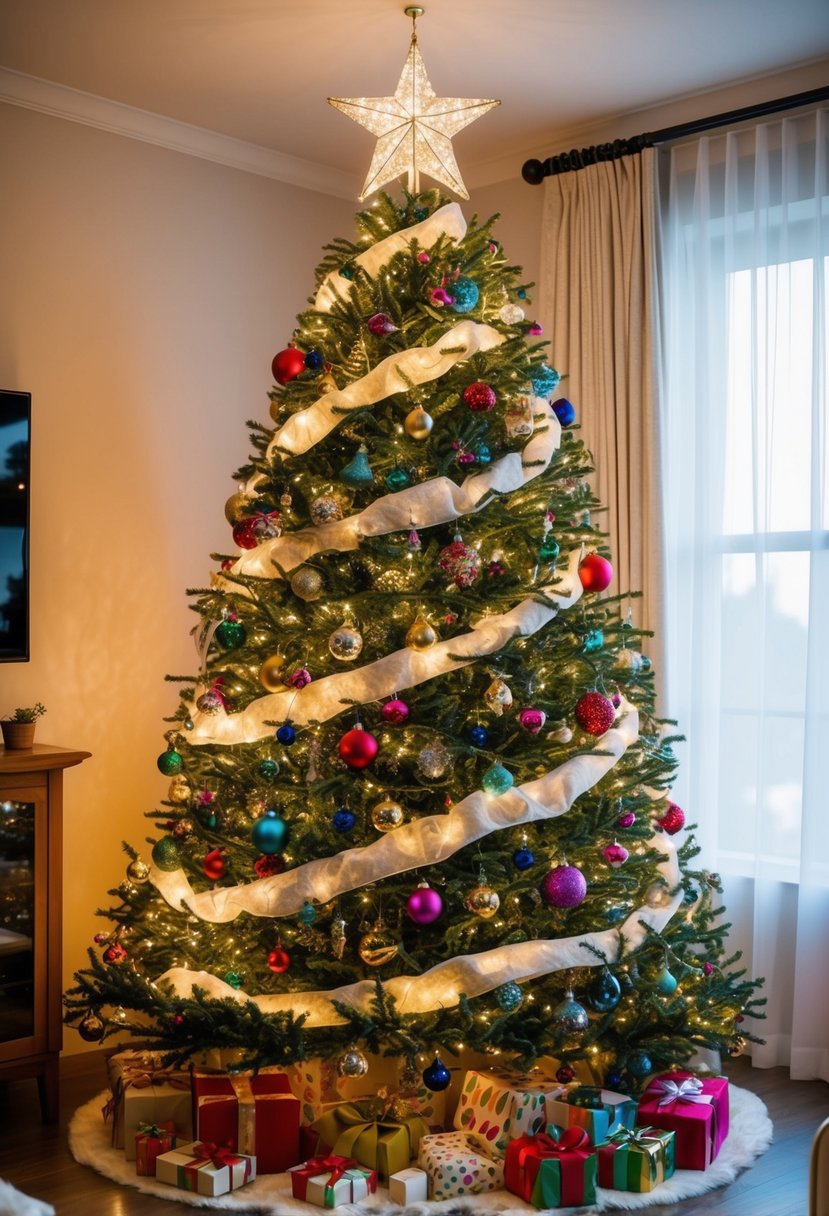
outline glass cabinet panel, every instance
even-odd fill
[[[33,1035],[35,1029],[35,821],[36,803],[31,801],[20,801],[0,794],[0,1043]]]

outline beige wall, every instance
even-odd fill
[[[230,475],[248,454],[246,418],[266,419],[271,356],[289,340],[295,315],[306,304],[323,243],[352,231],[352,204],[23,109],[0,104],[0,171],[3,180],[0,228],[0,387],[32,391],[33,405],[31,662],[0,665],[0,713],[42,699],[49,709],[39,726],[39,740],[89,750],[93,758],[65,775],[65,970],[67,983],[100,925],[93,913],[124,875],[123,838],[139,846],[151,826],[142,819],[168,787],[154,763],[164,744],[162,718],[176,709],[176,691],[162,677],[195,669],[185,588],[206,585],[210,552],[230,545],[222,504],[235,487]],[[84,1046],[74,1031],[66,1031],[65,1046],[70,1053]]]

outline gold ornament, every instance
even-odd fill
[[[127,876],[131,882],[140,885],[145,883],[149,880],[150,870],[146,863],[141,858],[137,858],[131,861],[127,868]]]
[[[263,688],[270,693],[282,690],[284,683],[282,678],[286,659],[284,655],[277,653],[266,659],[259,668],[259,681]]]
[[[482,919],[488,920],[494,917],[498,911],[500,904],[500,898],[495,890],[486,883],[482,882],[470,891],[466,898],[466,905],[469,910]]]
[[[352,1044],[337,1060],[336,1067],[338,1075],[342,1077],[353,1078],[365,1076],[369,1069],[369,1061],[356,1045]]]
[[[379,922],[360,939],[358,950],[359,957],[367,965],[373,967],[380,967],[392,961],[397,955],[398,947],[391,934],[382,922]]]
[[[306,601],[312,601],[319,598],[323,590],[323,580],[321,575],[316,569],[309,567],[301,567],[291,576],[290,585],[295,595]]]
[[[183,804],[188,802],[191,796],[191,789],[185,778],[180,773],[172,778],[168,791],[168,800],[173,803],[178,805]]]
[[[419,405],[408,413],[404,421],[404,429],[411,438],[421,441],[427,439],[432,430],[435,420]]]
[[[372,823],[376,830],[385,833],[396,829],[403,823],[405,816],[404,810],[400,804],[390,799],[383,799],[374,806],[371,813]]]
[[[508,685],[501,678],[495,678],[484,693],[484,700],[488,707],[497,715],[501,715],[513,705],[513,695]]]
[[[415,621],[410,627],[405,636],[405,642],[406,646],[416,651],[421,652],[428,650],[437,642],[439,636],[423,615],[419,614]]]
[[[363,637],[356,628],[349,622],[345,622],[333,631],[328,640],[329,650],[334,657],[345,662],[352,662],[357,659],[363,649]]]
[[[231,496],[226,502],[224,510],[227,521],[232,525],[237,523],[249,513],[251,509],[251,500],[244,492],[240,491]]]

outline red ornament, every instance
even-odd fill
[[[373,315],[367,320],[367,327],[373,335],[380,337],[397,332],[398,328],[387,314],[381,312]]]
[[[664,831],[672,836],[683,828],[685,824],[685,815],[682,809],[676,804],[669,802],[666,811],[661,817],[656,820],[657,825]]]
[[[272,361],[272,371],[275,381],[283,386],[298,376],[305,370],[305,354],[294,346],[290,346],[277,354]]]
[[[232,530],[233,541],[241,548],[248,549],[256,548],[258,542],[253,530],[254,518],[245,518],[236,523]]]
[[[479,576],[481,560],[478,552],[463,542],[458,534],[452,543],[443,548],[438,555],[438,564],[441,570],[450,576],[457,587],[463,589],[470,587]]]
[[[495,391],[487,384],[483,382],[474,382],[466,387],[463,393],[463,402],[474,412],[487,412],[495,406],[497,398]]]
[[[589,553],[580,564],[578,570],[580,580],[585,591],[592,592],[601,592],[609,586],[613,578],[613,567],[607,559],[596,553]]]
[[[360,769],[367,767],[375,757],[379,749],[379,745],[375,737],[358,725],[343,736],[338,745],[339,754],[349,768]]]
[[[226,859],[223,849],[217,848],[210,851],[205,857],[203,863],[203,869],[205,874],[208,879],[215,880],[221,879],[226,874]]]
[[[575,1070],[569,1065],[561,1065],[556,1072],[556,1079],[562,1084],[568,1084],[575,1078]]]
[[[128,957],[127,950],[117,941],[111,944],[103,953],[103,958],[106,963],[115,965],[119,965],[125,962]]]
[[[291,959],[289,954],[281,945],[277,945],[274,950],[269,953],[267,963],[270,970],[276,974],[283,974],[288,970],[291,964]]]
[[[595,691],[584,694],[577,703],[575,709],[575,717],[580,726],[589,733],[596,736],[603,735],[612,726],[615,719],[615,711],[612,701],[601,693]]]
[[[254,862],[253,867],[254,871],[259,878],[264,878],[283,873],[286,867],[285,859],[280,854],[273,854],[271,855],[262,855]]]

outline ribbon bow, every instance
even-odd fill
[[[554,1155],[559,1157],[572,1152],[589,1150],[590,1145],[589,1136],[583,1128],[572,1126],[557,1134],[559,1129],[553,1125],[549,1125],[556,1128],[552,1134],[541,1133],[535,1137],[536,1141],[543,1141],[545,1154]]]
[[[231,1149],[230,1145],[219,1145],[213,1142],[197,1142],[192,1145],[191,1151],[198,1162],[210,1160],[216,1169],[220,1169],[226,1166],[232,1166],[241,1160],[240,1156]]]
[[[120,1074],[115,1081],[112,1094],[102,1108],[102,1113],[105,1123],[119,1105],[126,1090],[130,1087],[141,1089],[150,1087],[157,1084],[166,1084],[186,1092],[190,1089],[189,1077],[171,1066],[163,1066],[151,1057],[138,1052],[130,1054],[126,1053],[118,1059]]]
[[[137,1130],[138,1133],[154,1139],[161,1139],[171,1134],[172,1123],[170,1128],[160,1126],[155,1123],[139,1123]]]
[[[358,1168],[358,1162],[351,1158],[333,1154],[327,1156],[309,1157],[302,1172],[312,1176],[320,1174],[330,1174],[326,1187],[333,1187],[343,1176],[347,1170]]]
[[[660,1109],[675,1102],[697,1103],[710,1104],[710,1095],[703,1094],[703,1085],[699,1078],[691,1077],[684,1080],[679,1084],[669,1079],[660,1079],[654,1083],[654,1091],[663,1095],[659,1100],[658,1105]]]
[[[644,1128],[632,1128],[620,1127],[609,1135],[608,1140],[613,1143],[621,1146],[628,1144],[643,1147],[650,1143],[662,1143],[662,1137],[666,1134],[658,1129]]]

